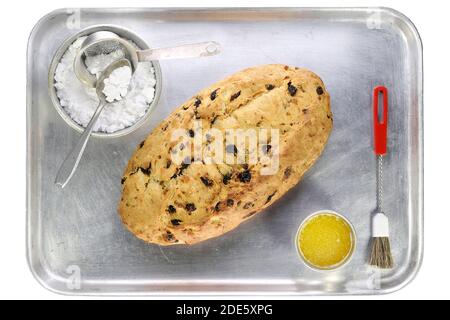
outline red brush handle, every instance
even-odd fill
[[[374,88],[373,103],[373,108],[374,130],[374,150],[376,155],[382,155],[386,154],[387,150],[387,136],[388,114],[388,92],[386,87],[382,86],[378,86]],[[379,104],[379,96],[381,92],[383,99],[383,108],[382,119],[380,120],[378,116],[379,112],[378,108]]]

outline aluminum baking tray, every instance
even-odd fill
[[[423,250],[423,203],[422,48],[418,32],[408,18],[397,11],[385,8],[287,8],[275,9],[65,9],[52,12],[39,21],[30,35],[27,62],[27,213],[28,259],[33,275],[46,287],[59,293],[76,294],[147,294],[151,295],[216,293],[311,294],[375,294],[391,292],[402,287],[414,277],[420,267]],[[172,110],[204,87],[242,68],[265,63],[281,63],[310,68],[321,76],[330,92],[335,125],[325,152],[301,183],[270,208],[226,235],[192,246],[161,247],[144,243],[124,229],[116,211],[121,190],[120,179],[128,159],[137,144]],[[65,123],[52,106],[47,87],[47,76],[52,57],[63,42],[81,29],[95,24],[113,24],[133,30],[151,46],[161,47],[198,41],[215,40],[223,45],[223,53],[210,58],[160,62],[163,78],[160,102],[147,122],[132,134],[112,139],[92,138],[76,174],[63,191],[53,184],[58,167],[80,135]],[[352,222],[357,232],[358,242],[353,258],[346,267],[335,272],[316,272],[303,265],[296,252],[294,238],[299,224],[308,214],[326,208],[342,213]],[[367,267],[370,215],[375,208],[376,163],[371,144],[371,92],[378,83],[390,89],[389,152],[385,160],[385,209],[390,218],[391,240],[396,267],[389,271],[379,272]]]

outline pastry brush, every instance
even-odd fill
[[[383,158],[387,152],[388,100],[388,95],[387,88],[383,86],[378,86],[374,89],[373,106],[374,150],[377,160],[377,211],[372,217],[372,247],[369,264],[376,267],[386,269],[393,267],[393,260],[391,252],[389,237],[389,226],[388,219],[383,210]],[[379,112],[379,97],[381,93],[383,97],[382,104],[382,112]],[[382,119],[378,119],[380,114]]]

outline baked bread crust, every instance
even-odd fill
[[[123,191],[118,210],[125,226],[141,240],[162,245],[192,244],[224,234],[273,203],[299,182],[303,175],[314,163],[323,151],[332,128],[333,119],[330,107],[330,98],[321,79],[309,70],[283,65],[273,64],[249,68],[236,73],[201,91],[177,109],[153,130],[149,136],[137,148],[129,162],[122,179]],[[279,128],[279,169],[274,175],[260,175],[263,164],[204,164],[200,162],[177,165],[172,162],[171,154],[176,151],[177,141],[171,141],[173,129],[184,128],[190,139],[197,133],[193,131],[194,120],[201,121],[203,130],[214,128],[222,131],[233,128]]]

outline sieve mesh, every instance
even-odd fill
[[[114,51],[120,50],[125,53],[127,51],[126,50],[122,44],[117,41],[113,40],[105,40],[92,45],[88,48],[84,52],[86,56],[91,56],[103,54],[108,54]]]

